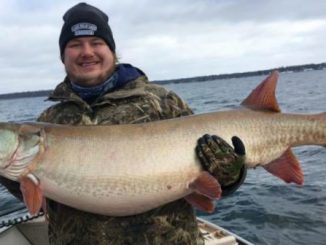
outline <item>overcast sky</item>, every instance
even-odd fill
[[[156,80],[258,70],[284,66],[326,62],[326,0],[159,0],[89,0],[88,3],[98,7],[108,14],[116,43],[118,56],[121,62],[130,63],[142,69],[151,80]],[[58,0],[0,0],[0,93],[52,89],[64,78],[65,73],[59,57],[58,38],[63,23],[62,16],[66,10],[80,1]]]

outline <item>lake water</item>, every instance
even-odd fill
[[[209,215],[199,211],[198,215],[228,229],[237,234],[256,244],[282,244],[286,245],[297,244],[326,244],[326,148],[309,146],[293,149],[301,164],[306,179],[303,187],[285,183],[260,168],[249,170],[245,182],[236,193],[217,202],[217,208],[216,213]],[[231,109],[239,104],[264,77],[257,76],[253,77],[166,85],[166,87],[178,93],[190,106],[197,113]],[[280,75],[277,91],[277,97],[283,112],[304,113],[326,112],[326,70],[310,71],[296,73],[284,73]],[[53,103],[44,101],[44,97],[9,100],[0,100],[0,121],[33,121],[39,113]],[[1,201],[0,206],[0,215],[21,206],[4,188],[0,186]]]

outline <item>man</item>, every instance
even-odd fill
[[[117,64],[115,44],[111,30],[108,24],[108,16],[100,10],[85,3],[80,3],[68,10],[63,16],[64,22],[59,40],[61,56],[67,75],[64,81],[57,86],[49,99],[58,103],[44,111],[37,120],[44,122],[77,125],[119,124],[142,123],[184,116],[192,114],[191,110],[175,93],[149,82],[145,74],[139,69],[127,64]],[[204,244],[199,232],[194,211],[191,205],[181,199],[145,213],[126,217],[110,217],[81,211],[47,199],[47,207],[49,226],[49,238],[51,244]],[[243,181],[246,172],[243,162],[244,148],[239,138],[234,142],[235,150],[223,140],[215,136],[206,135],[199,139],[196,149],[197,154],[202,163],[204,168],[218,179],[225,193],[234,191]]]

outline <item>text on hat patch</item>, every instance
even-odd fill
[[[71,30],[74,34],[74,36],[75,36],[94,35],[94,33],[97,29],[97,26],[93,24],[84,22],[82,23],[78,23],[72,26],[71,29]]]

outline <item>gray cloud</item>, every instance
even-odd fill
[[[262,69],[273,67],[325,61],[326,51],[325,37],[326,17],[326,1],[280,0],[268,0],[264,1],[252,0],[175,0],[155,1],[145,0],[103,1],[97,0],[88,2],[104,10],[109,16],[121,61],[131,63],[143,69],[151,79],[162,79]],[[1,0],[0,9],[0,67],[1,79],[0,93],[53,88],[64,76],[64,71],[59,57],[58,38],[62,24],[62,14],[78,1]]]

